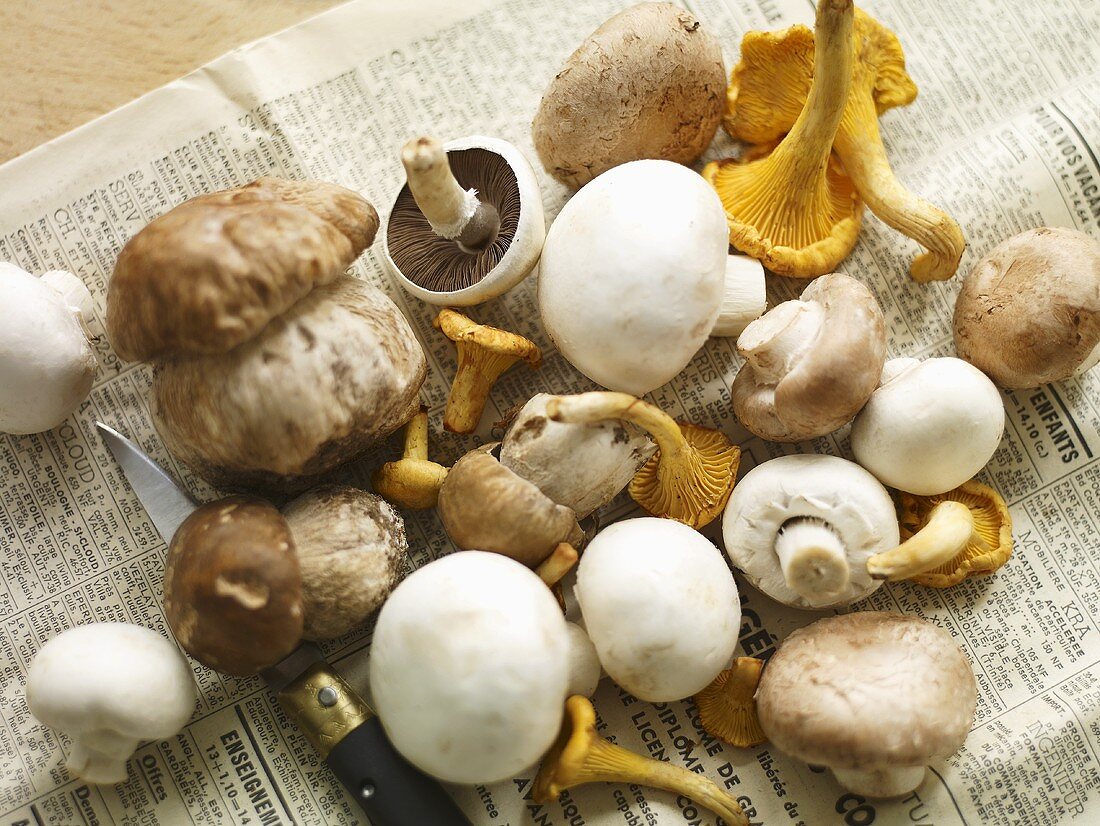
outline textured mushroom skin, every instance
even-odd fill
[[[258,334],[268,323],[317,286],[336,278],[373,242],[379,219],[372,205],[352,190],[322,182],[262,178],[243,187],[200,196],[187,201],[151,222],[128,242],[119,254],[108,289],[106,326],[113,348],[122,359],[136,361],[186,353],[218,353],[227,351]]]
[[[168,360],[159,365],[153,379],[153,420],[168,449],[205,479],[223,489],[263,489],[275,492],[302,490],[321,475],[356,457],[369,445],[395,431],[419,409],[419,390],[426,374],[426,357],[408,322],[388,297],[372,286],[348,275],[317,288],[281,316],[272,320],[260,335],[227,353]]]
[[[359,489],[345,486],[324,486],[312,490],[286,505],[282,512],[291,530],[301,572],[304,615],[304,638],[322,640],[341,636],[359,625],[382,604],[406,572],[408,548],[403,520],[396,510],[379,496]]]
[[[767,664],[756,696],[759,721],[769,740],[778,750],[811,764],[860,770],[889,766],[923,766],[938,757],[947,757],[961,748],[972,723],[976,704],[976,684],[969,661],[947,632],[920,617],[869,611],[825,618],[792,633]]]
[[[1003,241],[978,261],[965,279],[955,305],[954,338],[957,354],[987,374],[998,384],[1007,388],[1029,388],[1072,377],[1100,342],[1100,242],[1072,229],[1042,227],[1026,231]]]
[[[570,57],[545,92],[532,125],[534,145],[546,170],[569,187],[580,187],[609,168],[633,160],[651,158],[691,164],[710,144],[723,114],[726,78],[720,43],[689,12],[670,3],[642,3],[613,16],[592,33]]]

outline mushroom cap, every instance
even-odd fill
[[[992,457],[1000,443],[1005,425],[1005,410],[1000,394],[992,382],[977,368],[958,358],[928,358],[894,374],[875,391],[855,419],[851,431],[851,447],[856,460],[887,486],[922,495],[938,494],[959,486],[977,474]]]
[[[190,353],[223,353],[252,338],[316,286],[337,278],[372,242],[379,223],[375,209],[357,193],[330,183],[262,178],[243,187],[199,196],[180,204],[139,231],[120,251],[108,288],[106,328],[116,353],[125,360],[136,361]]]
[[[678,700],[693,695],[710,683],[728,662],[736,646],[741,613],[736,584],[719,551],[703,535],[676,521],[649,517],[624,520],[602,530],[588,545],[578,565],[575,592],[588,634],[609,677],[641,700],[658,702]]]
[[[850,421],[869,399],[877,386],[886,357],[885,321],[876,299],[862,283],[844,274],[834,273],[817,278],[804,291],[798,301],[819,305],[821,318],[815,335],[789,363],[779,381],[773,384],[758,375],[751,362],[743,365],[732,384],[732,404],[738,419],[752,433],[770,441],[798,442],[830,433]],[[752,339],[762,320],[777,310],[773,308],[756,322],[750,323],[738,341],[740,353],[746,354],[745,343]]]
[[[504,467],[493,454],[499,443],[492,443],[468,452],[448,472],[438,496],[438,514],[450,538],[460,549],[488,551],[505,555],[531,568],[545,559],[562,541],[578,547],[583,543],[583,533],[572,510],[557,504],[542,493],[537,486]]]
[[[542,393],[534,396],[524,405],[504,435],[500,451],[500,464],[536,486],[551,500],[574,511],[579,520],[613,500],[630,482],[639,469],[656,450],[655,445],[634,426],[616,419],[586,425],[552,421],[546,413],[546,404],[553,396]]]
[[[384,602],[406,571],[408,548],[403,520],[396,510],[379,496],[353,487],[328,485],[310,491],[287,504],[282,511],[291,532],[301,574],[304,617],[303,636],[316,641],[341,636],[359,625]]]
[[[899,531],[893,502],[888,492],[871,474],[858,465],[835,456],[804,454],[782,456],[753,467],[735,486],[723,516],[723,534],[726,551],[736,568],[742,570],[750,583],[770,597],[792,607],[820,609],[827,606],[812,604],[788,586],[775,551],[775,540],[782,527],[792,519],[807,518],[823,521],[838,535],[844,545],[851,575],[847,590],[840,594],[832,605],[844,605],[863,599],[875,591],[883,582],[871,578],[866,567],[867,558],[898,546]]]
[[[25,434],[42,432],[60,425],[84,400],[92,388],[97,364],[95,356],[81,323],[79,309],[68,304],[63,295],[42,280],[12,264],[0,262],[0,348],[0,433]]]
[[[302,580],[289,526],[275,507],[257,498],[234,496],[200,506],[178,528],[169,545],[163,583],[165,615],[177,640],[188,653],[205,665],[226,674],[239,676],[254,674],[282,659],[300,643],[303,627]]]
[[[957,354],[990,376],[995,383],[1007,388],[1029,388],[1078,375],[1095,365],[1100,356],[1100,241],[1072,229],[1041,227],[1015,235],[997,245],[974,265],[963,284],[956,301],[954,317],[954,341]]]
[[[770,742],[780,751],[811,764],[856,769],[899,766],[922,766],[937,758],[949,756],[962,746],[973,720],[976,704],[976,682],[966,656],[947,632],[920,617],[869,611],[824,618],[793,632],[766,665],[756,696],[759,721]]]
[[[702,178],[689,169],[669,161],[643,160],[620,165],[596,178],[567,202],[548,232],[540,270],[538,298],[543,325],[562,354],[574,367],[602,386],[641,397],[679,374],[707,339],[717,319],[724,292],[728,245],[725,216],[718,198]]]
[[[467,316],[451,309],[445,308],[437,314],[432,324],[458,346],[468,346],[475,350],[483,350],[491,354],[515,360],[525,360],[533,367],[539,367],[541,363],[541,351],[536,344],[523,336],[503,329],[477,323]]]
[[[583,628],[576,623],[566,622],[569,639],[570,680],[567,692],[569,696],[580,695],[591,698],[597,689],[602,675],[602,668],[594,645]]]
[[[413,572],[395,590],[381,610],[374,630],[370,661],[370,684],[377,711],[391,742],[404,757],[424,771],[446,781],[465,784],[490,783],[514,776],[533,764],[552,745],[558,733],[570,677],[569,638],[565,621],[552,593],[532,571],[498,554],[465,550],[439,559]]]
[[[153,421],[170,452],[212,484],[223,489],[258,488],[275,491],[300,490],[344,462],[354,459],[373,443],[395,431],[419,409],[419,392],[428,368],[424,352],[404,316],[384,293],[357,278],[343,276],[312,291],[283,315],[273,319],[259,335],[227,353],[167,360],[159,365],[153,379]]]

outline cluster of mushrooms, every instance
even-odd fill
[[[450,783],[484,784],[519,775],[542,759],[532,794],[544,802],[579,784],[602,781],[648,784],[690,797],[732,823],[748,823],[734,798],[704,776],[635,754],[600,737],[590,697],[604,675],[644,702],[695,699],[706,731],[737,747],[771,743],[806,763],[829,766],[842,786],[865,796],[902,796],[922,783],[926,765],[959,750],[972,723],[977,691],[969,662],[948,633],[917,617],[862,610],[819,619],[790,635],[769,663],[736,655],[741,609],[733,568],[766,596],[796,609],[845,609],[892,580],[942,588],[998,570],[1013,551],[1007,505],[977,477],[998,449],[1006,422],[1000,387],[1029,387],[1082,374],[1100,360],[1100,242],[1068,229],[1038,228],[1016,235],[985,254],[964,279],[954,312],[955,357],[888,358],[885,317],[860,279],[833,271],[856,244],[864,202],[885,222],[925,247],[910,268],[916,282],[951,278],[965,249],[959,225],[892,175],[878,128],[878,115],[916,97],[897,37],[846,0],[820,0],[815,27],[747,33],[729,85],[718,41],[689,13],[666,2],[634,6],[604,23],[572,55],[546,91],[533,122],[533,141],[546,172],[577,191],[546,232],[538,176],[521,151],[499,138],[413,139],[400,150],[406,178],[384,223],[361,195],[329,183],[269,179],[189,200],[152,222],[122,248],[108,290],[105,331],[121,359],[152,362],[151,416],[169,453],[217,489],[247,493],[201,507],[180,527],[166,554],[163,603],[174,638],[196,661],[230,675],[251,675],[281,659],[302,640],[341,637],[377,614],[369,666],[372,698],[393,746],[419,768]],[[38,652],[27,683],[31,712],[71,738],[70,768],[92,782],[118,782],[139,740],[168,736],[185,723],[195,700],[190,668],[169,642],[149,630],[107,624],[66,631]],[[430,458],[430,412],[419,401],[428,361],[412,327],[384,292],[345,272],[382,229],[381,257],[396,284],[438,309],[433,328],[455,344],[455,373],[441,425],[454,434],[478,433],[497,378],[521,362],[536,370],[545,355],[531,339],[477,322],[464,309],[498,297],[537,271],[540,322],[559,355],[601,389],[574,395],[536,394],[513,414],[500,441],[477,445],[449,467]],[[0,330],[0,379],[20,392],[0,405],[0,430],[25,434],[54,427],[80,405],[94,381],[91,298],[73,275],[34,276],[0,264],[0,299],[31,314]],[[643,397],[681,374],[710,336],[734,337],[743,363],[730,384],[730,413],[749,433],[774,443],[804,443],[848,427],[852,460],[804,451],[760,463],[737,480],[740,451],[723,430],[676,420]],[[400,512],[433,509],[457,549],[405,576],[407,545]],[[324,481],[404,426],[404,455],[374,469],[373,493]],[[720,125],[748,145],[742,156],[691,170]],[[778,275],[813,279],[798,298],[766,309],[765,270]],[[165,704],[159,719],[134,720],[128,689],[155,685]],[[647,515],[601,527],[599,513],[625,489]],[[96,700],[76,709],[61,686],[79,677]],[[74,675],[73,650],[98,651],[95,673]],[[720,517],[726,557],[698,531]]]

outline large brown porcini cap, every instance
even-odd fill
[[[167,355],[225,352],[248,340],[317,285],[326,283],[341,273],[371,244],[379,224],[374,208],[357,193],[331,183],[262,178],[243,187],[199,196],[183,203],[153,221],[123,246],[109,284],[106,326],[117,355],[126,360],[147,360]]]

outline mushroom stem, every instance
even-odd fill
[[[717,320],[709,335],[719,337],[735,337],[741,334],[748,324],[762,315],[766,308],[766,286],[763,266],[753,257],[742,255],[728,255],[725,273],[724,292]]]
[[[793,590],[812,604],[826,604],[846,588],[850,580],[850,571],[843,542],[837,534],[823,521],[807,517],[792,520],[783,526],[776,537],[774,548],[787,584]]]
[[[951,560],[965,548],[973,535],[975,521],[971,509],[959,501],[947,500],[936,505],[931,511],[924,527],[906,541],[891,550],[871,556],[867,563],[868,572],[873,579],[901,580],[926,572]]]
[[[500,217],[494,205],[479,200],[475,189],[464,190],[455,179],[442,144],[435,138],[421,137],[409,141],[402,149],[401,156],[406,172],[409,189],[419,208],[437,234],[454,242],[465,252],[474,254],[489,246],[496,238],[500,225]]]
[[[782,303],[748,325],[737,340],[738,352],[751,364],[759,383],[771,385],[777,384],[791,369],[793,365],[814,342],[822,325],[823,309],[819,302],[793,300]]]
[[[424,461],[428,461],[428,414],[426,409],[422,406],[416,414],[406,423],[405,432],[403,458]]]
[[[385,463],[371,477],[372,486],[377,494],[401,508],[416,510],[434,507],[448,469],[428,459],[428,411],[422,407],[405,425],[405,439],[403,456],[399,461]]]
[[[81,320],[85,326],[92,321],[94,312],[94,303],[91,293],[81,279],[74,274],[66,271],[56,270],[44,273],[41,277],[42,282],[46,284],[63,296],[68,306],[78,310]]]
[[[572,568],[578,560],[579,556],[574,547],[568,543],[563,543],[558,544],[553,552],[536,567],[535,573],[551,588],[559,582]]]
[[[870,769],[853,769],[830,767],[840,785],[852,793],[872,798],[891,798],[906,795],[918,788],[925,777],[926,767],[922,766],[885,767]]]
[[[628,394],[608,391],[594,391],[571,396],[556,397],[549,400],[546,406],[547,415],[552,421],[576,424],[592,424],[611,419],[623,420],[639,426],[649,433],[657,444],[661,457],[667,461],[676,461],[688,450],[689,446],[680,426],[669,416],[655,406]]]
[[[129,738],[117,733],[105,730],[74,739],[65,766],[75,775],[91,783],[109,785],[121,783],[127,779],[127,761],[140,741],[136,738]]]

